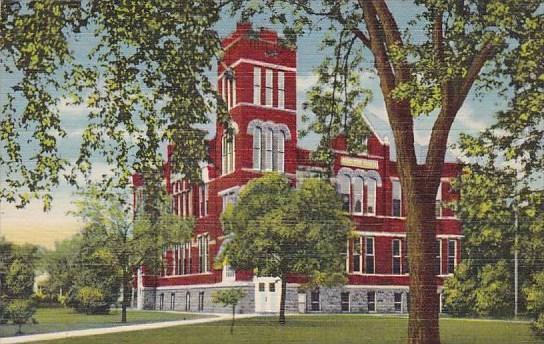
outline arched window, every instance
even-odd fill
[[[232,135],[225,133],[222,140],[222,174],[224,175],[230,173],[234,171],[234,139]]]
[[[363,210],[363,178],[361,177],[355,177],[353,181],[353,213],[356,214],[362,214]]]
[[[377,182],[374,178],[370,178],[366,180],[367,190],[367,197],[366,208],[365,213],[369,215],[375,215],[376,213],[376,194]]]
[[[262,141],[262,128],[260,127],[255,127],[253,135],[253,168],[257,170],[261,170],[262,168],[262,153],[263,148]]]
[[[265,164],[264,169],[267,170],[271,170],[273,166],[273,162],[272,164],[273,158],[273,129],[269,128],[266,132],[265,148],[266,150]]]
[[[285,136],[284,132],[280,131],[277,135],[277,170],[280,172],[284,172],[284,166],[285,146]]]
[[[344,174],[343,174],[338,177],[338,190],[341,197],[343,210],[349,212],[350,210],[350,198],[351,184],[351,180],[349,176]]]

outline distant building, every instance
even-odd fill
[[[224,56],[218,67],[218,90],[227,103],[236,131],[230,136],[219,123],[215,135],[209,142],[209,152],[212,162],[202,168],[203,183],[199,185],[190,184],[170,172],[166,161],[166,186],[173,199],[172,209],[176,215],[197,217],[197,226],[192,240],[164,250],[165,267],[159,277],[138,272],[135,305],[148,309],[216,312],[224,309],[210,302],[212,291],[235,287],[244,289],[247,295],[239,308],[239,312],[279,312],[281,281],[275,277],[257,277],[247,271],[235,271],[228,266],[218,269],[213,264],[227,239],[218,219],[226,205],[235,202],[238,194],[247,182],[270,170],[282,173],[296,185],[305,178],[324,175],[330,170],[310,160],[310,151],[297,147],[296,84],[297,80],[296,51],[279,43],[276,32],[265,29],[255,32],[249,24],[238,24],[236,31],[223,40]],[[346,211],[356,224],[358,237],[346,244],[346,268],[348,283],[342,287],[332,289],[322,288],[310,291],[299,291],[299,281],[294,277],[288,280],[286,309],[290,312],[406,312],[409,293],[409,275],[405,221],[406,206],[397,174],[394,149],[389,142],[389,126],[370,114],[366,119],[373,132],[367,142],[367,151],[363,154],[349,156],[343,136],[335,138],[333,146],[336,155],[333,168],[334,180]],[[441,202],[457,197],[451,190],[450,181],[460,173],[460,165],[449,156],[443,168],[441,183],[436,199],[438,249],[434,263],[439,286],[451,274],[460,260],[461,225],[452,210],[442,207]],[[142,200],[144,186],[139,177],[134,176],[135,206]],[[437,298],[442,290],[438,287]]]

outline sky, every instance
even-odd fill
[[[72,207],[71,203],[75,198],[74,189],[62,183],[53,193],[52,209],[44,214],[41,202],[35,201],[23,209],[17,209],[12,205],[4,203],[0,204],[0,236],[17,243],[30,243],[52,248],[55,242],[69,237],[81,230],[81,223],[67,213]],[[494,121],[493,114],[505,106],[505,100],[494,94],[487,94],[477,99],[471,93],[459,112],[449,136],[449,144],[455,143],[460,133],[476,134]],[[321,36],[318,32],[299,38],[297,60],[297,98],[298,102],[297,121],[300,129],[301,105],[305,100],[306,93],[315,83],[317,79],[312,70],[321,62],[323,55],[318,49]],[[70,105],[63,99],[59,105],[62,123],[68,134],[60,143],[60,152],[68,159],[72,161],[77,157],[82,131],[85,125],[88,109],[84,106]],[[364,74],[362,80],[363,86],[373,90],[373,97],[366,109],[380,119],[380,123],[387,123],[386,110],[376,77],[371,74]],[[421,145],[426,145],[434,118],[430,116],[416,119],[415,141]],[[217,30],[221,36],[226,36],[236,29],[236,18],[226,17],[218,25]],[[392,10],[403,15],[397,15],[399,25],[402,29],[413,16],[413,11],[403,8]],[[96,161],[93,165],[93,176],[97,177],[115,167],[109,166],[103,161]],[[299,141],[299,146],[306,148],[314,148],[317,144],[317,136],[312,135]],[[252,21],[254,28],[265,27],[274,28],[265,16]],[[72,43],[79,59],[88,41],[84,38],[77,42]],[[214,122],[209,125],[210,135],[214,134]],[[212,84],[216,81],[215,71],[211,71]]]

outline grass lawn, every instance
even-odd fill
[[[42,342],[52,344],[105,344],[116,343],[198,344],[228,344],[232,343],[287,344],[293,343],[324,344],[361,344],[374,343],[378,344],[405,343],[407,323],[407,318],[357,315],[325,315],[321,316],[296,316],[288,317],[286,326],[281,328],[273,317],[262,317],[239,320],[233,336],[229,335],[229,322],[224,321],[206,324],[183,326],[162,329],[85,337]],[[544,341],[540,341],[532,337],[528,323],[520,323],[497,321],[442,319],[441,324],[442,344],[518,344],[525,343],[544,344]]]
[[[34,316],[38,323],[34,325],[23,325],[22,330],[24,334],[31,334],[94,328],[125,325],[120,322],[121,316],[121,311],[117,309],[113,310],[107,315],[86,315],[77,313],[69,309],[60,307],[58,308],[39,308]],[[202,315],[189,313],[179,314],[163,312],[159,312],[128,310],[127,317],[127,324],[137,324],[164,321],[191,319],[202,317]],[[0,325],[0,337],[13,336],[16,332],[16,325]]]

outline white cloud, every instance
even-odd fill
[[[80,117],[86,116],[90,109],[87,105],[83,104],[75,104],[70,100],[66,98],[62,98],[57,106],[58,111],[59,111],[61,116]]]
[[[314,73],[310,73],[310,74],[303,75],[297,77],[297,93],[303,93],[307,92],[310,88],[316,84],[318,80],[318,76]]]
[[[475,114],[474,109],[467,101],[461,108],[458,112],[456,119],[457,124],[468,130],[473,131],[480,131],[488,126],[488,123],[482,117]]]

